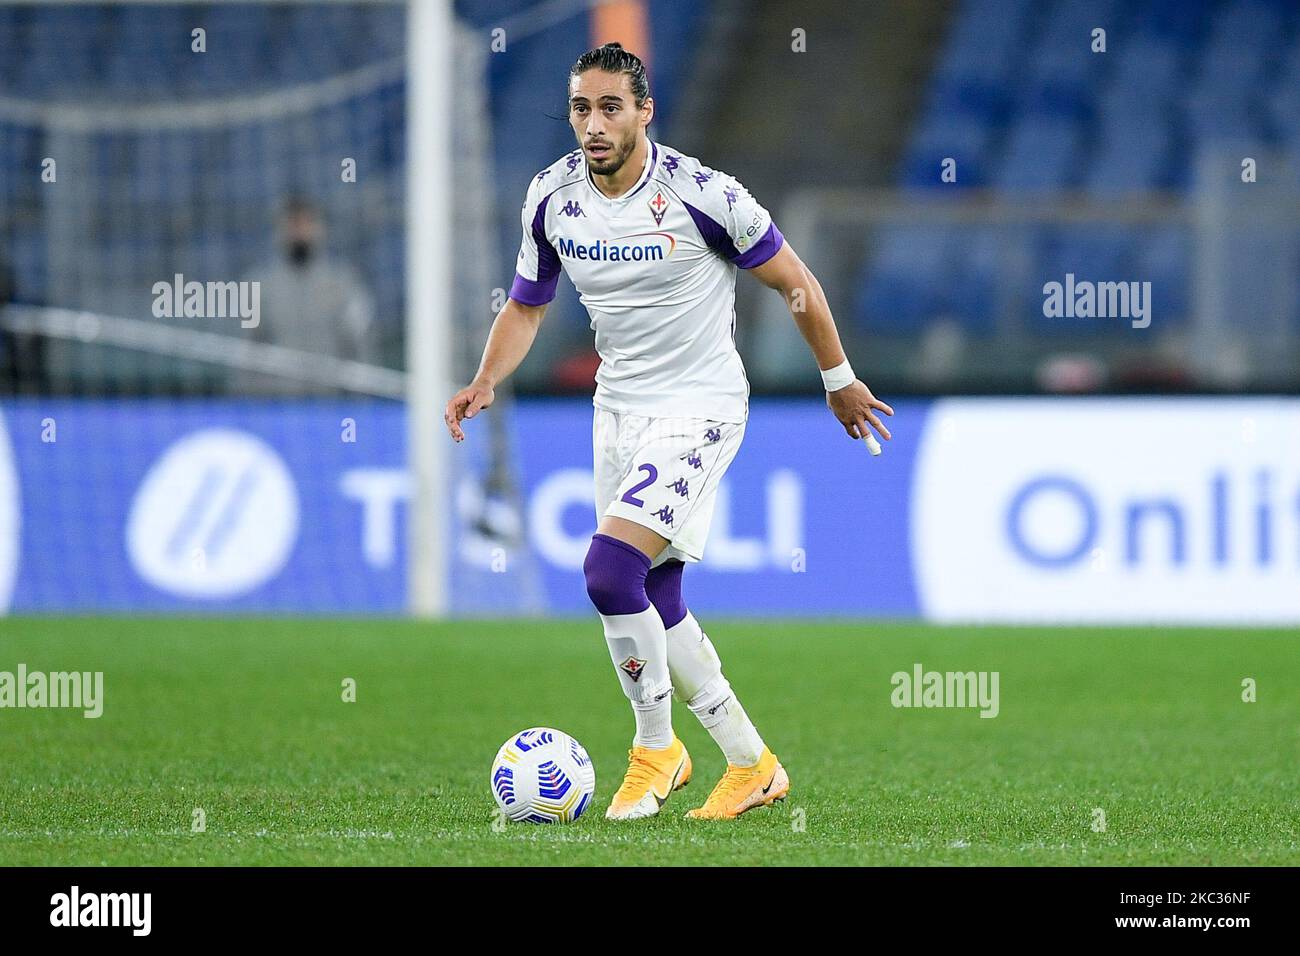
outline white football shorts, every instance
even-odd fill
[[[696,418],[656,418],[617,412],[596,406],[593,423],[593,442],[596,515],[621,517],[653,530],[671,542],[653,563],[656,567],[669,559],[697,563],[702,557],[716,502],[718,486],[740,447],[746,425]]]

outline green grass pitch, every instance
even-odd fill
[[[747,708],[792,775],[790,800],[729,823],[697,823],[681,816],[702,801],[724,766],[720,754],[684,707],[675,708],[677,728],[695,758],[695,780],[651,820],[615,826],[602,813],[624,769],[631,722],[595,620],[455,622],[62,618],[0,620],[0,669],[104,671],[105,713],[97,721],[68,710],[0,710],[0,865],[186,864],[766,864],[1293,865],[1300,862],[1300,656],[1295,632],[1253,630],[965,628],[870,622],[704,621]],[[532,725],[558,726],[584,742],[596,763],[598,792],[590,812],[573,826],[494,826],[487,768],[498,746],[511,733]],[[890,676],[918,662],[933,670],[1000,672],[1000,715],[987,720],[973,710],[892,708]],[[1257,702],[1242,702],[1242,680],[1257,681]],[[344,678],[357,681],[357,702],[342,702]],[[196,808],[205,816],[206,831],[191,832]],[[1105,830],[1094,832],[1095,807],[1105,812]]]

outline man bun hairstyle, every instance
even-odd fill
[[[615,74],[625,74],[629,76],[635,104],[639,108],[649,96],[649,86],[645,65],[639,57],[623,48],[620,42],[612,42],[588,51],[580,56],[570,71],[570,77],[578,76],[593,68]]]

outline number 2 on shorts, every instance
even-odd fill
[[[652,464],[646,463],[638,466],[638,470],[647,473],[647,477],[642,481],[625,492],[621,500],[639,507],[644,507],[644,500],[636,497],[636,493],[655,482],[658,475],[657,468]]]

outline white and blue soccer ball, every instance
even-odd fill
[[[514,735],[501,746],[492,765],[491,784],[495,800],[508,819],[514,822],[550,823],[576,821],[590,804],[595,788],[595,771],[590,757],[579,742],[563,732],[548,728],[532,728]]]

